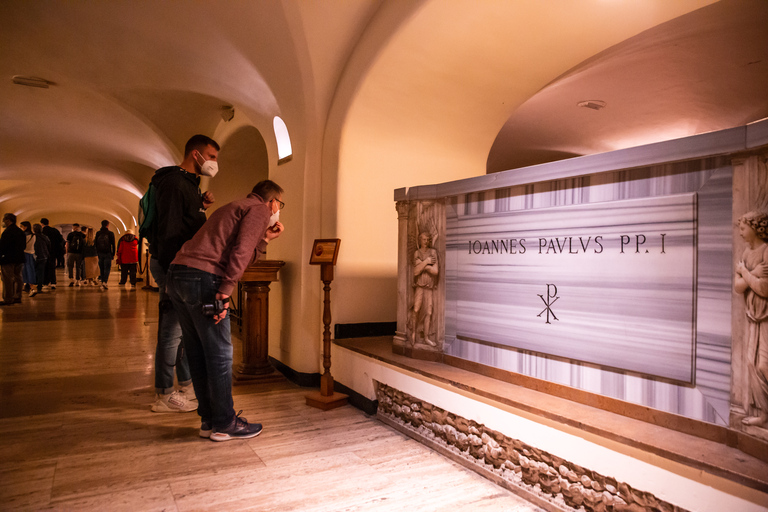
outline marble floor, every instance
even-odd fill
[[[23,304],[0,308],[0,510],[147,511],[151,510],[364,511],[537,511],[541,510],[393,430],[351,406],[325,412],[304,405],[307,390],[286,382],[235,387],[235,405],[248,419],[264,423],[264,433],[255,439],[217,443],[197,437],[199,419],[195,413],[157,414],[148,410],[153,398],[153,361],[157,320],[156,293],[142,288],[132,292],[117,286],[114,272],[107,292],[92,288],[69,288],[60,273],[58,291],[23,298]]]

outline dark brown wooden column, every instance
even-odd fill
[[[258,261],[247,268],[241,280],[243,292],[243,303],[240,305],[243,317],[243,359],[241,364],[237,365],[233,372],[234,384],[240,384],[258,382],[270,382],[284,379],[283,375],[278,372],[269,361],[268,356],[269,299],[270,283],[278,281],[278,272],[285,263],[281,261],[271,260]]]
[[[306,395],[306,404],[323,410],[329,410],[346,405],[348,402],[348,395],[340,393],[334,392],[334,380],[331,374],[331,342],[330,327],[332,319],[331,315],[330,284],[333,279],[333,264],[327,263],[321,264],[321,279],[324,284],[324,308],[323,321],[324,325],[323,342],[323,362],[324,372],[321,378],[320,392],[311,392]]]

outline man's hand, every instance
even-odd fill
[[[265,238],[268,242],[280,236],[284,229],[284,225],[278,221],[273,226],[268,228],[265,234]]]
[[[219,314],[213,316],[214,321],[215,319],[215,324],[217,324],[225,318],[228,312],[229,306],[229,296],[224,295],[220,293],[215,294],[215,298],[225,301],[224,304],[224,310]]]
[[[207,191],[202,194],[203,206],[206,210],[207,209],[215,202],[214,196],[211,191]]]

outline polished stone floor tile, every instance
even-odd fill
[[[312,390],[285,382],[239,385],[233,388],[236,411],[242,409],[244,418],[264,424],[264,432],[254,439],[216,443],[198,436],[200,420],[196,413],[154,414],[149,408],[154,399],[153,364],[157,325],[157,293],[142,288],[133,293],[113,287],[104,293],[95,288],[63,288],[0,310],[0,510],[71,511],[174,511],[227,510],[327,512],[350,511],[533,511],[540,510],[350,406],[324,412],[306,405],[304,396]],[[239,339],[234,338],[235,354],[240,354]]]

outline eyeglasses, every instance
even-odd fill
[[[275,198],[273,200],[278,202],[280,210],[284,209],[285,205],[285,203]]]

